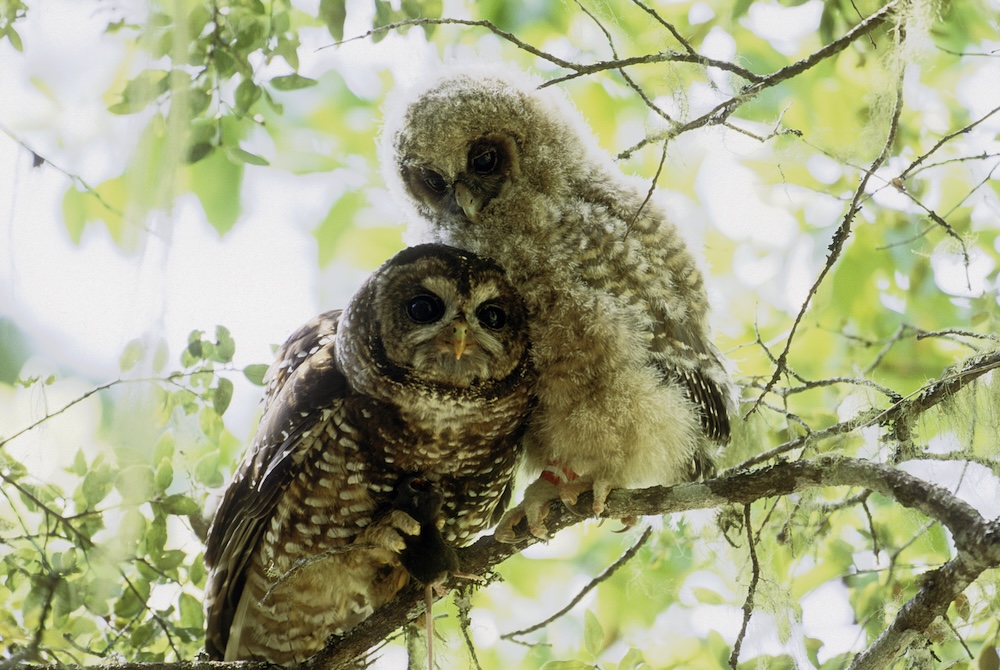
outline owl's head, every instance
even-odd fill
[[[522,73],[491,67],[456,68],[432,81],[395,94],[388,100],[382,139],[382,159],[387,183],[422,217],[439,223],[478,224],[490,207],[496,208],[499,202],[527,195],[518,184],[527,184],[532,192],[553,194],[564,190],[578,160],[591,151],[578,130],[581,119],[565,98],[555,89],[538,89],[539,82]]]
[[[345,340],[337,345],[350,348],[362,361],[357,382],[365,385],[376,377],[409,387],[426,385],[442,391],[476,389],[488,394],[494,385],[512,383],[524,376],[528,364],[528,339],[527,312],[519,295],[509,283],[502,268],[493,261],[443,245],[427,244],[405,249],[381,266],[355,295],[344,314],[344,323],[337,336]]]

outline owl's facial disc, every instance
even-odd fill
[[[432,276],[423,279],[419,289],[411,289],[401,296],[401,316],[410,324],[402,341],[390,344],[392,356],[427,380],[459,387],[468,387],[480,381],[496,378],[503,364],[508,353],[506,342],[512,329],[517,326],[516,315],[508,312],[510,307],[500,295],[494,283],[473,286],[471,295],[457,292],[453,280]]]
[[[416,152],[403,158],[400,162],[402,179],[425,217],[432,218],[443,217],[450,220],[465,220],[476,225],[481,222],[484,210],[494,198],[500,196],[506,186],[518,173],[517,143],[514,137],[503,133],[479,136],[466,145],[465,154],[460,160],[451,160],[458,157],[431,155],[431,152]]]

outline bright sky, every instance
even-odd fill
[[[121,253],[101,225],[87,227],[79,248],[70,241],[61,219],[61,199],[70,182],[66,176],[50,166],[31,168],[32,156],[7,136],[0,135],[0,314],[14,315],[43,354],[95,378],[116,374],[117,358],[126,342],[147,332],[163,335],[172,346],[184,342],[189,329],[224,324],[232,330],[238,343],[238,365],[270,359],[270,344],[282,342],[288,332],[320,310],[312,237],[306,224],[319,220],[329,206],[327,176],[294,177],[271,170],[246,169],[243,218],[223,240],[208,226],[193,196],[182,198],[174,212],[150,222],[154,232],[136,257]],[[62,0],[33,7],[19,27],[26,53],[17,54],[6,41],[0,42],[0,88],[0,125],[55,165],[95,185],[118,174],[144,122],[140,117],[108,115],[103,94],[131,59],[138,59],[101,32],[109,17],[94,13],[94,4]],[[317,74],[333,67],[350,72],[340,61],[356,59],[358,50],[316,50],[329,37],[302,49],[302,74]],[[342,280],[322,291],[339,305],[346,301],[362,276],[346,269]]]

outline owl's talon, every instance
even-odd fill
[[[622,528],[618,529],[612,532],[620,533],[624,533],[630,530],[635,526],[638,521],[638,517],[634,515],[629,515],[620,519],[620,521],[623,525]]]
[[[525,518],[522,511],[516,508],[506,513],[494,531],[494,539],[498,542],[508,544],[512,544],[524,539],[525,535],[516,533],[513,529]]]
[[[389,514],[387,521],[389,525],[407,535],[414,536],[419,535],[421,531],[421,524],[409,514],[399,509],[394,509]]]
[[[564,500],[563,501],[564,506],[572,513],[576,516],[580,518],[587,518],[591,516],[591,512],[579,509],[575,500],[572,505]]]
[[[599,481],[593,484],[593,492],[594,498],[593,505],[593,509],[595,516],[600,517],[602,516],[605,508],[605,504],[612,487],[605,482]]]
[[[381,522],[374,524],[365,530],[358,538],[359,543],[372,545],[380,553],[385,551],[388,560],[403,552],[406,548],[406,543],[403,535],[415,536],[420,534],[420,523],[408,514],[400,510],[392,510]]]
[[[524,519],[527,524],[527,528],[531,535],[542,540],[548,540],[549,536],[544,521],[548,515],[551,502],[560,499],[559,487],[547,480],[540,478],[530,484],[525,491],[522,501],[515,507],[507,511],[494,532],[494,537],[498,542],[513,543],[526,539],[527,535],[518,535],[514,529]]]

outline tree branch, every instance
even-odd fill
[[[882,667],[904,650],[935,618],[944,614],[952,601],[985,570],[1000,567],[1000,521],[986,522],[975,509],[945,489],[890,466],[839,456],[826,456],[812,460],[779,464],[756,471],[735,474],[704,482],[629,491],[615,489],[607,499],[607,517],[661,515],[733,504],[748,505],[756,500],[794,494],[825,487],[846,486],[873,490],[944,525],[952,534],[958,553],[951,561],[926,576],[919,593],[904,606],[895,620],[869,648],[857,657],[852,668],[859,670]],[[329,670],[350,663],[423,611],[423,588],[411,583],[395,600],[344,636],[332,637],[327,648],[299,666],[302,670]],[[463,572],[484,576],[488,582],[495,579],[494,568],[513,555],[540,541],[530,535],[513,544],[500,544],[489,535],[459,552]],[[116,666],[122,670],[179,670],[264,669],[267,663],[128,663]],[[548,528],[553,533],[581,522],[579,515],[559,505],[549,515]],[[591,501],[589,492],[581,496],[580,507],[585,509]],[[39,670],[53,666],[34,666]]]
[[[783,496],[829,486],[848,486],[870,489],[942,523],[951,532],[960,553],[954,560],[933,574],[942,576],[930,580],[866,654],[882,658],[900,651],[935,618],[945,612],[950,602],[986,569],[1000,566],[1000,533],[995,522],[988,522],[973,508],[947,490],[892,467],[857,459],[829,455],[813,460],[779,464],[756,471],[736,474],[700,483],[628,491],[615,489],[608,498],[606,512],[608,518],[669,514],[732,504],[747,505],[759,499]],[[302,665],[301,670],[330,670],[365,654],[367,650],[423,611],[423,588],[411,584],[391,603],[343,637],[331,638],[327,648]],[[481,575],[491,582],[496,565],[540,541],[530,535],[513,544],[498,543],[490,535],[459,552],[463,572]],[[546,521],[551,534],[582,521],[578,515],[562,506],[555,507]],[[589,493],[582,496],[578,506],[586,509],[591,501]]]
[[[854,219],[861,209],[861,201],[865,194],[868,181],[887,159],[894,143],[899,127],[899,121],[903,106],[903,71],[901,70],[897,79],[895,101],[888,131],[880,153],[865,172],[856,189],[849,207],[829,246],[829,253],[827,260],[814,283],[810,288],[797,315],[794,320],[783,349],[779,356],[772,376],[747,414],[753,413],[763,399],[771,390],[786,369],[787,360],[796,331],[819,288],[839,258],[845,244],[851,233]]]

